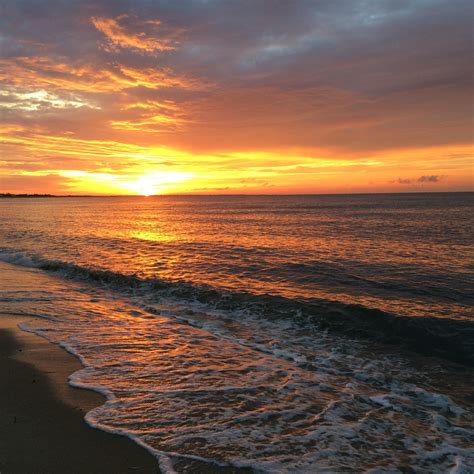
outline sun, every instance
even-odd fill
[[[144,176],[134,181],[126,183],[128,188],[136,194],[148,197],[159,193],[160,188],[156,182],[152,177],[148,176]]]
[[[138,195],[149,196],[160,194],[165,188],[172,188],[177,183],[183,182],[190,178],[190,173],[176,172],[152,172],[141,176],[135,180],[123,182],[124,187]]]
[[[156,190],[152,183],[145,181],[143,181],[138,184],[136,191],[140,195],[148,197],[152,195],[157,193],[157,188]]]

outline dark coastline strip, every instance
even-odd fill
[[[144,450],[127,438],[113,435],[91,428],[84,421],[84,408],[80,406],[76,407],[67,404],[57,397],[56,392],[48,376],[28,363],[16,359],[15,354],[28,352],[29,348],[20,344],[12,330],[0,329],[0,372],[2,381],[0,388],[0,472],[8,474],[48,473],[52,474],[67,473],[112,473],[122,474],[135,472],[146,474],[159,472],[157,461]],[[80,390],[78,397],[87,400],[86,406],[97,400],[98,394]],[[45,346],[50,345],[52,353],[41,355],[55,358],[55,350],[62,350],[45,342]],[[77,369],[77,361],[71,356],[65,353],[65,357],[71,358],[72,372]],[[28,357],[38,357],[38,348],[34,348]]]

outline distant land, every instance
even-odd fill
[[[84,195],[75,194],[61,195],[37,193],[0,193],[0,198],[70,198],[93,198],[104,197],[113,198],[134,197],[141,198],[145,197],[180,196],[184,197],[189,196],[197,197],[198,196],[256,196],[345,196],[358,195],[362,196],[367,195],[396,195],[419,194],[473,194],[473,191],[410,191],[408,192],[374,192],[370,193],[365,192],[361,193],[329,193],[289,194],[244,194],[240,193],[232,194],[212,194],[190,193],[178,193],[156,194],[148,196],[138,195],[128,195],[124,194],[110,195],[105,194],[91,195],[84,194]]]
[[[0,198],[5,197],[57,197],[52,194],[20,194],[4,193],[0,193]]]
[[[30,194],[24,193],[20,194],[6,193],[0,193],[0,198],[20,198],[39,197],[58,197],[51,194]]]
[[[77,197],[96,197],[98,196],[84,195],[56,195],[52,194],[30,193],[23,193],[19,194],[13,193],[0,193],[0,198],[54,198]]]
[[[95,196],[81,195],[56,195],[52,194],[32,193],[23,193],[19,194],[15,193],[0,193],[0,198],[53,198],[76,197],[93,197]]]

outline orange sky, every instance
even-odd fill
[[[340,1],[257,2],[147,1],[58,2],[25,0],[3,4],[0,18],[0,192],[33,192],[64,194],[247,193],[317,193],[443,191],[473,190],[471,58],[470,3],[462,0],[444,1],[435,0],[394,2]]]

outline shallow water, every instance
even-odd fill
[[[0,312],[40,316],[27,326],[79,356],[86,367],[72,376],[72,383],[102,391],[109,397],[107,403],[87,414],[87,422],[100,428],[125,433],[152,449],[168,472],[196,472],[208,463],[272,472],[467,472],[474,467],[472,369],[443,359],[411,353],[398,344],[384,345],[369,337],[349,337],[337,321],[355,320],[354,327],[384,316],[418,318],[431,322],[457,322],[465,341],[472,336],[469,289],[471,280],[470,194],[413,196],[158,198],[15,200],[1,201],[1,277]],[[335,319],[334,327],[318,322]]]

